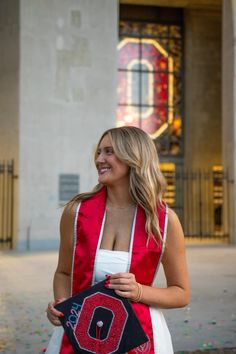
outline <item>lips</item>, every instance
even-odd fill
[[[98,172],[99,174],[103,174],[111,170],[111,168],[109,167],[100,167],[99,169],[98,167]]]

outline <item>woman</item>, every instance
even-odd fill
[[[150,137],[140,129],[135,127],[121,127],[108,130],[102,135],[95,152],[95,163],[98,173],[98,183],[93,192],[78,195],[67,204],[62,215],[60,228],[61,232],[61,240],[58,265],[54,277],[54,291],[55,301],[48,303],[47,316],[51,323],[56,326],[61,325],[58,317],[63,315],[54,308],[55,303],[83,290],[95,283],[102,280],[107,276],[106,286],[114,291],[119,295],[130,300],[138,318],[149,339],[148,343],[141,348],[139,352],[165,354],[173,353],[171,338],[160,308],[176,308],[186,306],[189,301],[189,286],[186,262],[183,232],[178,218],[174,212],[168,209],[162,198],[165,182],[161,172],[155,146]],[[160,288],[153,286],[160,263],[162,261],[167,283],[167,288]],[[58,353],[74,353],[64,334]],[[128,353],[138,353],[136,349]],[[47,353],[53,353],[48,349]]]

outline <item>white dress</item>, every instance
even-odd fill
[[[114,274],[120,272],[125,272],[129,271],[130,263],[130,256],[129,252],[98,249],[95,261],[94,277],[94,283],[104,280],[106,274]],[[169,331],[164,317],[162,313],[159,309],[154,308],[150,308],[150,310],[153,328],[155,354],[174,354],[173,350],[172,343]],[[59,354],[60,350],[61,342],[64,331],[62,327],[55,327],[53,334],[45,354]]]

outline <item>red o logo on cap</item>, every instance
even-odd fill
[[[80,347],[80,348],[96,353],[99,343],[99,354],[111,353],[118,350],[128,316],[127,311],[122,301],[111,296],[99,292],[86,297],[83,303],[79,317],[74,331],[76,339]],[[113,318],[106,338],[102,340],[95,338],[91,337],[88,332],[92,321],[95,310],[98,307],[102,307],[112,312]]]

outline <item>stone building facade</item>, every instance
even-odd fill
[[[47,249],[57,247],[59,236],[59,220],[63,204],[70,193],[90,190],[96,182],[96,172],[93,166],[93,153],[96,142],[102,131],[116,125],[116,117],[118,76],[117,72],[119,55],[117,48],[119,41],[119,21],[126,16],[126,8],[132,18],[138,6],[165,9],[166,14],[178,8],[181,12],[183,27],[183,66],[182,85],[183,89],[182,154],[171,158],[161,155],[161,161],[192,170],[200,169],[211,170],[215,166],[222,166],[227,173],[227,202],[223,201],[222,221],[227,227],[228,241],[234,243],[236,239],[234,224],[235,216],[235,136],[235,56],[235,0],[202,0],[198,1],[182,0],[121,0],[119,5],[118,0],[82,0],[56,1],[2,0],[0,6],[0,44],[1,48],[0,69],[0,159],[14,159],[15,166],[14,177],[14,238],[13,247],[21,250],[28,249]],[[222,185],[223,191],[226,186],[223,181]]]

